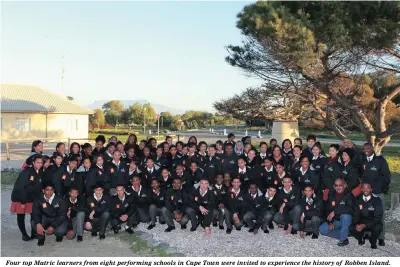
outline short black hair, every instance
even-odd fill
[[[106,141],[104,135],[98,135],[95,140],[96,143],[100,141],[104,144]]]
[[[307,139],[307,141],[312,140],[316,141],[317,138],[316,137],[314,134],[309,134],[307,137],[306,141]]]
[[[229,133],[228,136],[228,138],[234,137],[236,136],[232,133]]]
[[[331,144],[330,147],[332,147],[336,149],[338,152],[339,150],[339,145],[337,144]]]
[[[295,137],[294,142],[297,140],[301,142],[299,143],[302,144],[302,139],[300,138],[296,138]]]

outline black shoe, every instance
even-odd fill
[[[254,232],[254,228],[252,228],[247,231],[251,233]]]
[[[296,235],[298,233],[297,230],[293,230],[292,228],[291,233],[292,235]]]
[[[134,232],[132,228],[126,228],[125,231],[130,234],[134,234]]]
[[[97,236],[97,232],[92,232],[91,235],[92,237],[96,237]]]
[[[82,242],[83,241],[83,237],[81,236],[77,236],[77,242]]]
[[[345,246],[349,244],[349,240],[347,239],[346,239],[342,241],[339,241],[337,245],[340,246]]]
[[[239,227],[234,229],[238,230],[236,231],[241,231],[241,227]]]
[[[244,222],[243,225],[243,227],[247,228],[248,227],[247,223]]]
[[[224,226],[223,225],[219,225],[219,229],[222,230],[224,230]]]
[[[385,246],[385,242],[384,239],[379,239],[378,242],[379,246]]]
[[[31,240],[33,240],[37,238],[36,234],[32,233],[30,237]]]
[[[187,225],[181,225],[181,230],[187,229]]]
[[[149,230],[153,229],[155,226],[154,224],[150,224],[147,228]]]
[[[227,229],[226,232],[226,234],[231,234],[232,230],[233,229]]]
[[[119,228],[117,227],[113,227],[114,234],[118,234],[119,230]]]
[[[364,238],[362,238],[358,240],[358,244],[360,245],[364,245],[365,243],[365,242]]]
[[[161,226],[162,225],[166,224],[166,222],[164,221],[160,221]]]
[[[27,234],[25,235],[23,235],[22,238],[23,241],[30,241],[31,239]]]
[[[137,224],[132,224],[132,227],[131,228],[133,229],[137,227],[139,225]]]
[[[197,227],[191,227],[190,230],[192,232],[196,231]]]
[[[269,229],[274,229],[274,226],[272,222],[268,224],[270,225],[269,226],[268,225]]]
[[[56,242],[62,242],[63,241],[63,237],[56,237]]]
[[[100,240],[105,239],[105,235],[104,234],[100,234],[99,237]]]
[[[264,233],[268,234],[266,233],[269,233],[269,231],[270,230],[266,229],[265,228]]]
[[[175,230],[175,227],[168,226],[167,229],[166,228],[164,232],[172,232],[170,231]]]
[[[285,225],[284,228],[285,232],[288,228],[288,225]]]
[[[257,234],[259,230],[259,228],[255,228],[253,232],[255,234]]]
[[[312,235],[312,239],[318,239],[319,235],[318,233],[313,233]]]
[[[308,233],[307,231],[306,236],[310,236],[314,233],[309,232]]]
[[[377,249],[377,245],[375,244],[371,244],[371,249]]]
[[[217,227],[218,225],[218,223],[217,222],[213,222],[212,226],[213,224],[213,227]]]
[[[121,230],[122,228],[120,224],[118,227],[118,230]]]
[[[44,239],[38,239],[37,245],[39,246],[43,246],[45,241]]]

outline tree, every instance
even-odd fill
[[[156,120],[156,116],[157,114],[153,107],[152,107],[150,103],[147,103],[143,105],[144,113],[145,111],[146,121],[146,125],[153,125]]]
[[[173,117],[171,113],[169,112],[161,112],[160,115],[162,117],[161,122],[162,120],[162,124],[161,126],[163,127],[167,127],[168,129],[171,125],[173,121]]]
[[[97,125],[98,130],[101,129],[99,128],[105,124],[105,118],[103,110],[99,109],[95,109],[94,112],[94,114],[89,116],[89,120],[91,124],[93,124]]]
[[[110,111],[120,112],[120,113],[124,111],[124,107],[120,101],[118,100],[113,100],[108,102],[104,104],[103,104],[102,108],[106,113]]]
[[[122,112],[121,117],[121,121],[124,123],[129,125],[130,128],[130,130],[132,125],[138,125],[143,124],[143,109],[140,103],[137,102],[133,105],[132,105]]]
[[[228,63],[243,70],[246,74],[260,78],[264,81],[263,89],[255,92],[262,98],[269,90],[273,98],[286,93],[290,97],[289,106],[293,104],[299,109],[304,106],[313,108],[323,119],[327,127],[333,130],[338,137],[344,139],[346,136],[337,118],[343,116],[350,118],[365,134],[365,139],[373,144],[376,152],[380,151],[399,127],[394,115],[388,120],[386,111],[392,105],[392,101],[400,92],[400,83],[394,83],[378,98],[374,93],[373,83],[369,82],[365,75],[380,70],[387,70],[398,74],[400,67],[399,60],[400,6],[398,2],[318,2],[309,1],[305,2],[259,2],[246,6],[238,15],[237,26],[245,37],[242,46],[228,46],[229,55],[226,59]],[[368,92],[365,97],[359,94],[364,90]],[[257,103],[254,108],[261,109]]]

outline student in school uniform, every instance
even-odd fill
[[[235,144],[234,138],[235,140],[235,135],[233,133],[229,133],[228,135],[228,139],[224,142],[224,146],[225,145],[228,143],[232,144],[234,147],[236,143]]]
[[[223,183],[226,187],[231,188],[232,177],[230,173],[223,173]]]
[[[229,143],[225,145],[225,154],[221,162],[222,162],[222,169],[223,173],[228,173],[226,172],[233,173],[238,169],[237,162],[238,156],[234,153],[233,152],[233,145]]]
[[[63,164],[67,165],[68,163],[68,154],[66,152],[66,148],[64,143],[60,142],[56,144],[56,151],[54,152],[61,154],[63,158]]]
[[[275,177],[272,179],[274,183],[274,185],[276,185],[278,189],[281,189],[283,186],[283,181],[284,177],[292,177],[292,174],[286,171],[284,165],[285,165],[283,161],[280,161],[275,164]]]
[[[188,153],[182,157],[182,162],[186,169],[189,169],[190,167],[191,162],[196,162],[198,167],[203,167],[204,163],[204,159],[200,155],[196,154],[196,144],[194,143],[188,143]]]
[[[352,191],[359,187],[360,183],[360,175],[359,168],[357,168],[357,165],[353,162],[354,154],[353,150],[349,148],[346,148],[342,150],[342,161],[341,174],[339,177],[343,178],[345,181],[349,190]],[[333,183],[332,185],[332,191],[333,189]]]
[[[105,149],[104,145],[106,141],[104,135],[100,135],[96,137],[95,142],[95,147],[92,152],[93,156],[96,157],[99,155],[101,155],[105,152],[106,148]]]
[[[301,167],[294,175],[294,182],[298,184],[300,189],[303,190],[305,187],[305,185],[312,184],[314,189],[314,192],[319,196],[321,192],[320,191],[320,184],[321,180],[317,173],[315,171],[310,165],[310,162],[308,157],[306,156],[302,156],[300,160],[301,162]]]
[[[338,160],[338,158],[339,146],[336,144],[332,144],[329,149],[329,153],[330,157],[329,157],[325,166],[322,173],[322,180],[321,189],[323,190],[324,196],[324,200],[326,200],[330,190],[333,190],[333,184],[336,178],[341,177],[341,171],[342,167]]]
[[[364,156],[365,155],[363,151],[354,145],[354,144],[350,139],[346,138],[342,140],[342,145],[340,150],[339,155],[342,155],[342,151],[347,148],[348,149],[352,150],[353,154],[353,158],[352,160],[354,165],[358,168],[359,172],[361,172],[363,168],[362,163]]]
[[[310,134],[309,136],[308,134],[306,141],[307,139],[307,147],[302,151],[302,155],[307,156],[311,162],[313,156],[312,149],[316,143],[316,136],[312,134]]]
[[[135,152],[139,150],[139,146],[137,144],[137,136],[134,134],[130,134],[128,137],[127,141],[124,146],[125,150],[126,151],[128,151],[132,147]]]
[[[208,149],[208,155],[205,159],[204,170],[204,174],[209,180],[211,184],[215,184],[216,176],[217,174],[222,172],[222,169],[221,160],[216,154],[216,147],[215,145],[211,145]]]
[[[86,188],[87,178],[89,173],[90,167],[91,169],[92,164],[89,158],[84,158],[81,166],[77,169],[76,173],[76,177],[77,181],[76,182],[76,187],[79,189],[80,195],[85,196],[86,196]]]
[[[268,149],[267,143],[265,142],[260,142],[260,146],[259,144],[260,149],[260,153],[256,156],[256,160],[258,164],[260,167],[264,167],[264,162],[265,158],[269,157],[270,156],[267,151]]]
[[[228,197],[229,199],[228,204],[225,210],[225,220],[227,227],[226,233],[229,234],[231,233],[233,228],[232,225],[234,225],[236,230],[240,231],[243,225],[243,217],[246,210],[246,205],[244,200],[245,190],[241,189],[241,183],[239,177],[234,177],[232,180],[232,186],[229,191]]]
[[[137,162],[141,161],[140,160],[140,157],[136,155],[136,151],[133,147],[129,147],[126,153],[126,159],[125,157],[124,161],[128,167],[129,169],[129,166],[132,161]]]
[[[126,223],[125,231],[130,234],[134,234],[133,228],[133,224],[135,217],[134,215],[136,211],[136,206],[133,197],[125,193],[125,189],[124,185],[117,185],[115,189],[116,189],[116,194],[110,197],[109,203],[110,221],[114,234],[118,234],[122,224]]]
[[[185,169],[183,165],[178,165],[173,175],[174,178],[179,178],[181,181],[182,186],[185,191],[187,191],[187,187],[186,185],[188,182],[190,178],[190,174]],[[191,188],[192,187],[188,188],[191,189]]]
[[[165,167],[161,170],[160,175],[158,178],[158,180],[160,184],[160,186],[164,191],[168,189],[172,186],[173,178],[167,167]]]
[[[53,185],[49,183],[43,185],[43,194],[36,199],[33,205],[32,211],[33,227],[33,231],[35,231],[36,236],[38,240],[37,246],[43,246],[45,241],[45,236],[54,234],[56,237],[56,242],[62,242],[63,238],[67,231],[67,214],[66,205],[63,199],[58,195],[54,193],[54,189]]]
[[[103,155],[104,155],[105,164],[106,164],[112,161],[113,159],[113,154],[116,149],[115,148],[115,143],[111,142],[107,144],[106,150]]]
[[[282,149],[278,146],[277,145],[272,148],[272,156],[271,156],[274,166],[277,162],[282,161],[284,164],[285,170],[288,171],[289,171],[290,167],[290,160],[288,157],[284,157],[282,153]]]
[[[178,165],[182,164],[182,158],[178,153],[177,147],[175,145],[171,145],[169,149],[169,154],[167,158],[168,160],[169,165],[169,169],[170,171],[174,171]]]
[[[198,188],[193,190],[187,207],[186,212],[190,219],[192,224],[190,231],[195,231],[197,227],[198,222],[200,222],[204,229],[205,233],[211,233],[211,229],[210,226],[214,218],[217,214],[216,207],[216,200],[215,193],[209,189],[209,182],[207,178],[203,177],[200,181]]]
[[[229,199],[228,196],[229,187],[223,184],[223,174],[219,172],[216,176],[215,182],[212,186],[212,190],[213,189],[216,196],[216,206],[218,210],[218,216],[219,228],[220,230],[224,230],[223,221],[224,223],[225,217],[225,208]],[[218,224],[216,219],[215,217],[213,224],[213,226],[217,226]]]
[[[300,159],[302,154],[302,150],[301,146],[296,145],[293,149],[293,156],[290,162],[290,167],[288,171],[288,172],[293,173],[300,169],[301,165],[300,163]]]
[[[186,225],[189,220],[188,216],[185,216],[185,207],[186,209],[185,202],[187,201],[187,197],[185,192],[182,188],[182,183],[179,178],[175,177],[173,180],[172,187],[167,190],[165,198],[165,207],[162,208],[162,215],[165,219],[166,223],[168,227],[165,230],[165,232],[170,232],[175,229],[174,219],[181,225],[181,229],[186,229]]]
[[[156,218],[158,215],[160,224],[165,224],[165,219],[162,214],[162,210],[165,205],[165,189],[160,186],[160,184],[159,180],[155,179],[154,178],[151,182],[151,186],[152,190],[150,190],[149,195],[149,207],[150,223],[147,229],[150,230],[155,227],[156,223]]]
[[[105,194],[109,195],[109,189],[110,187],[109,182],[108,171],[107,173],[104,167],[104,156],[99,154],[100,155],[97,155],[95,164],[91,167],[87,175],[86,182],[86,194],[88,195],[92,195],[93,193],[93,187],[97,184],[101,184],[102,186],[102,190],[103,190]]]
[[[63,161],[61,154],[57,153],[54,153],[52,157],[50,159],[50,166],[45,170],[44,171],[43,179],[42,182],[47,183],[51,183],[53,178],[54,173],[61,167],[65,167],[63,166],[62,165],[62,159]]]
[[[319,230],[322,214],[323,204],[322,199],[314,194],[313,185],[309,184],[304,187],[303,193],[303,197],[300,199],[299,204],[301,208],[301,214],[299,227],[300,233],[300,237],[304,238],[306,231],[308,236],[308,234],[312,234],[312,239],[318,239],[319,234]]]
[[[122,159],[121,160],[121,155],[119,151],[115,150],[113,153],[113,159],[105,165],[105,170],[108,174],[110,189],[110,196],[115,195],[117,185],[122,185],[125,187],[129,186],[128,185],[127,177],[128,175],[128,169],[126,165]]]
[[[295,138],[294,141],[294,145],[296,146],[300,146],[301,148],[303,144],[302,143],[302,139],[300,138]]]
[[[142,159],[144,156],[144,149],[147,148],[147,144],[148,145],[146,140],[141,140],[138,145],[138,147],[139,149],[135,151],[136,155],[140,157],[140,161],[142,164]],[[150,149],[149,152],[150,154]]]
[[[376,155],[374,151],[373,145],[369,143],[365,143],[364,146],[365,159],[362,161],[363,171],[361,179],[363,181],[370,184],[373,189],[374,194],[379,197],[382,201],[383,207],[383,213],[382,220],[383,228],[380,236],[378,242],[379,246],[385,246],[385,225],[384,221],[386,205],[385,204],[384,193],[388,192],[391,181],[391,174],[386,159],[381,155]]]
[[[225,152],[224,149],[224,145],[222,141],[220,140],[218,140],[215,144],[216,146],[216,150],[217,148],[216,154],[220,157],[222,157],[223,156]]]
[[[246,163],[247,167],[252,168],[250,169],[255,170],[259,168],[259,164],[256,157],[256,150],[254,149],[250,149],[248,153]]]
[[[196,136],[191,136],[190,138],[189,136],[188,143],[188,144],[193,143],[197,146],[198,142],[198,141]]]
[[[262,223],[262,229],[265,233],[269,233],[268,227],[270,229],[274,229],[273,220],[275,216],[280,209],[281,205],[281,201],[279,198],[278,193],[278,189],[275,184],[270,184],[272,185],[269,185],[264,195],[265,199],[264,203],[263,210],[264,217]]]
[[[168,167],[169,163],[167,158],[163,153],[163,148],[160,144],[158,147],[157,145],[156,153],[154,157],[154,164],[158,166],[160,170],[164,168]]]
[[[273,150],[276,145],[277,147],[277,140],[273,138],[271,140],[270,138],[269,146],[267,150],[267,153],[272,155],[273,154]]]
[[[35,155],[42,155],[43,151],[43,142],[39,140],[36,140],[32,142],[31,148],[31,152],[29,156],[26,160],[22,167],[22,170],[27,167],[31,167],[32,165],[33,159]]]
[[[53,175],[52,183],[54,187],[55,191],[55,193],[61,197],[62,198],[69,193],[69,189],[72,187],[77,185],[76,177],[77,159],[73,156],[69,158],[68,157],[68,162],[66,166],[62,167],[59,168]]]
[[[143,179],[143,173],[141,169],[139,168],[138,164],[139,163],[135,161],[131,161],[130,160],[127,174],[127,178],[128,182],[127,181],[128,186],[129,186],[133,185],[131,183],[133,177],[136,176],[141,177],[139,178]]]
[[[242,141],[238,140],[240,141],[237,141],[234,147],[234,153],[239,156],[243,155],[244,149],[244,147]]]
[[[77,237],[77,242],[83,242],[83,232],[86,214],[88,213],[84,197],[80,194],[79,189],[75,187],[71,187],[69,191],[69,195],[65,199],[67,214],[67,239],[71,240]]]
[[[272,158],[271,157],[267,157],[264,159],[264,163],[259,176],[259,182],[258,184],[261,191],[265,192],[265,191],[269,186],[273,184],[278,185],[278,181],[276,176],[276,172],[274,167]]]
[[[283,180],[283,187],[279,191],[278,195],[281,200],[281,205],[278,212],[275,215],[273,219],[279,225],[284,225],[285,234],[296,234],[299,229],[299,225],[301,213],[301,209],[298,204],[301,197],[301,192],[297,186],[293,185],[291,177],[285,177]]]
[[[86,158],[89,158],[92,163],[94,162],[93,150],[92,145],[88,143],[84,143],[81,148],[82,148],[81,154],[82,156],[82,160]]]
[[[190,192],[193,187],[197,188],[199,185],[201,178],[205,177],[204,176],[204,170],[197,165],[199,164],[195,161],[192,161],[189,166],[188,172],[189,174],[187,183],[183,186]]]
[[[118,141],[118,138],[115,136],[111,136],[108,141],[108,143],[114,143],[112,144],[116,145]]]
[[[352,222],[352,217],[354,210],[354,196],[347,189],[346,183],[341,177],[335,180],[334,187],[335,191],[329,194],[329,198],[325,203],[324,209],[327,215],[326,221],[321,225],[319,230],[322,235],[325,235],[339,240],[337,246],[345,246],[349,244],[348,236],[349,232],[349,228]]]
[[[127,156],[124,145],[121,141],[118,141],[116,144],[116,151],[119,151],[121,155],[121,160],[125,162],[125,160]]]
[[[243,157],[239,157],[238,160],[238,168],[234,174],[234,177],[239,177],[241,181],[242,188],[245,190],[247,190],[248,189],[250,184],[253,183],[259,183],[258,179],[256,179],[255,175],[252,169],[246,166],[246,162],[244,158]]]
[[[207,157],[207,152],[208,146],[207,148],[207,143],[203,141],[200,141],[198,145],[198,149],[197,154],[204,159],[205,158]]]
[[[88,214],[85,220],[85,229],[91,232],[91,236],[94,237],[99,233],[99,240],[105,239],[105,231],[110,221],[109,202],[110,199],[108,194],[104,194],[103,186],[101,183],[97,183],[91,187],[91,194],[87,196],[86,201],[86,206]]]
[[[246,212],[243,217],[243,221],[248,225],[249,230],[247,231],[257,233],[259,228],[261,227],[264,216],[263,210],[265,202],[265,198],[263,194],[259,191],[256,183],[252,182],[249,184],[249,188],[247,192],[244,196],[244,200],[246,207]]]
[[[282,155],[285,157],[291,158],[293,157],[292,144],[291,140],[289,139],[285,139],[284,141],[283,139],[282,146]]]
[[[312,168],[314,169],[320,180],[323,180],[323,172],[328,162],[328,160],[325,155],[321,154],[321,146],[317,142],[312,149],[312,158],[310,162]]]
[[[142,151],[142,154],[140,160],[140,166],[142,167],[146,167],[146,164],[149,159],[152,159],[154,163],[153,156],[154,155],[152,155],[149,147],[144,147]]]
[[[80,166],[82,161],[81,148],[80,144],[76,142],[72,142],[69,149],[69,153],[68,157],[70,157],[74,156],[77,160],[78,167]]]
[[[154,164],[154,162],[152,158],[148,158],[146,162],[142,177],[143,177],[142,184],[146,189],[146,190],[150,188],[151,182],[153,179],[157,179],[159,176],[159,171],[160,171],[158,166]]]
[[[35,238],[34,229],[31,233],[31,237],[29,237],[26,231],[25,220],[25,214],[31,214],[31,221],[33,220],[32,209],[34,200],[39,197],[40,197],[42,188],[42,180],[43,176],[42,172],[43,160],[41,154],[36,154],[31,158],[32,167],[27,167],[20,172],[14,185],[11,196],[11,204],[10,211],[17,214],[17,224],[20,231],[22,235],[22,240],[27,241],[31,240]]]
[[[152,137],[148,139],[148,146],[152,155],[155,155],[157,146],[157,140],[154,138]]]
[[[350,231],[353,236],[358,240],[359,245],[363,245],[365,242],[365,232],[370,232],[370,236],[369,239],[372,249],[377,249],[377,241],[382,231],[383,227],[382,219],[383,215],[383,207],[382,202],[380,198],[372,194],[373,190],[370,184],[366,183],[362,183],[362,195],[358,197],[355,203],[353,222],[350,227]]]
[[[136,212],[133,219],[132,228],[133,228],[141,222],[143,223],[147,223],[150,221],[149,208],[149,189],[141,185],[141,178],[137,176],[134,176],[131,181],[132,185],[127,188],[126,190],[126,194],[130,196],[132,199],[133,203],[135,203],[136,208]]]
[[[177,154],[182,157],[184,154],[182,151],[183,149],[184,143],[181,141],[177,141],[175,145],[177,150]]]

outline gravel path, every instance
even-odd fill
[[[168,243],[172,247],[176,248],[177,251],[187,256],[200,257],[204,256],[217,257],[237,256],[240,257],[283,257],[287,256],[294,257],[306,256],[311,257],[321,256],[348,257],[362,256],[375,257],[389,257],[400,256],[400,244],[392,241],[386,241],[386,247],[380,247],[376,250],[371,250],[368,240],[364,246],[359,246],[357,242],[354,238],[350,238],[350,245],[343,247],[337,247],[337,241],[327,237],[320,236],[318,240],[312,240],[310,235],[303,240],[298,236],[286,235],[280,227],[270,231],[270,234],[266,234],[261,231],[256,235],[252,233],[247,232],[248,228],[244,228],[240,231],[233,230],[229,236],[217,227],[212,229],[213,233],[210,235],[205,234],[200,226],[195,233],[189,231],[190,226],[185,230],[181,230],[178,224],[176,230],[170,233],[164,233],[166,226],[158,224],[150,231],[146,229],[146,225],[140,224],[137,229],[138,230],[152,234],[155,241]]]

